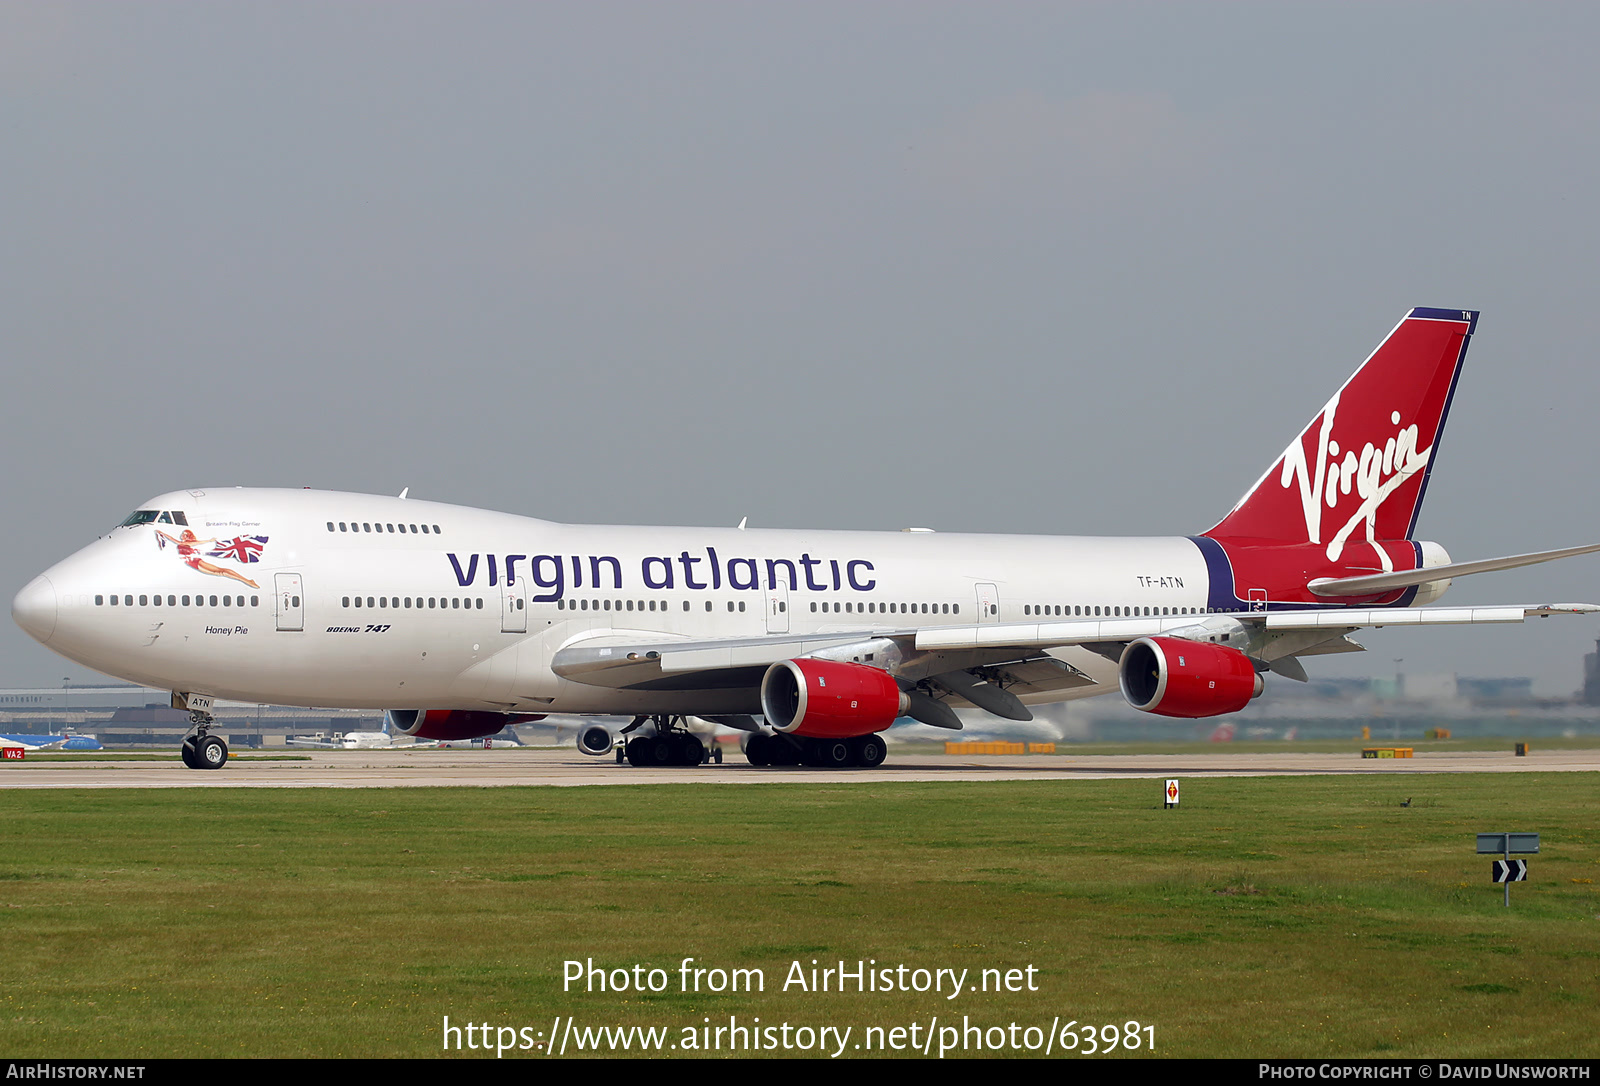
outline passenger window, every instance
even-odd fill
[[[327,522],[327,530],[331,533],[335,530],[334,526],[334,522],[329,521],[331,522]]]
[[[141,595],[139,598],[139,606],[148,606],[148,597],[145,595]]]
[[[347,529],[346,522],[339,522],[339,531],[344,533]]]
[[[94,597],[96,606],[104,606],[104,594],[98,594]]]

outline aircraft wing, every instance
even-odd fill
[[[343,743],[323,738],[296,736],[292,735],[285,738],[286,745],[293,747],[320,749],[343,749]]]
[[[1129,643],[1144,637],[1167,636],[1214,642],[1240,650],[1265,669],[1302,681],[1307,677],[1296,656],[1360,650],[1346,635],[1364,627],[1521,623],[1531,617],[1600,612],[1600,606],[1583,602],[1470,607],[1330,609],[1264,611],[897,628],[871,628],[815,634],[690,641],[631,641],[623,634],[579,642],[557,651],[551,664],[556,673],[571,681],[613,689],[654,690],[757,689],[768,667],[785,660],[807,657],[864,664],[889,671],[907,688],[921,684],[939,702],[974,706],[1011,719],[1032,719],[1019,697],[1049,694],[1098,683],[1094,678],[1050,654],[1051,649],[1083,647],[1115,662]],[[955,727],[953,714],[935,713],[949,727]],[[914,706],[911,715],[924,719]]]

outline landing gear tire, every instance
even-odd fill
[[[787,736],[772,735],[767,737],[768,743],[766,750],[766,764],[773,766],[798,766],[803,764],[803,751],[798,742]]]
[[[197,769],[202,768],[195,758],[194,741],[192,738],[186,738],[180,748],[180,752],[183,763],[188,769]]]
[[[194,743],[194,767],[202,769],[220,769],[226,765],[228,758],[228,748],[226,742],[218,735],[199,736]]]
[[[853,744],[847,739],[813,739],[807,741],[804,759],[806,765],[821,768],[846,768],[855,764]]]
[[[705,759],[705,748],[699,739],[691,734],[680,734],[676,740],[678,759],[678,764],[684,766],[699,766]]]
[[[657,738],[653,736],[641,736],[628,741],[626,748],[626,756],[630,765],[637,767],[652,766],[656,764],[656,749],[659,744]]]
[[[637,736],[627,741],[625,747],[619,747],[619,762],[624,755],[628,763],[636,767],[696,766],[706,762],[708,755],[705,745],[698,736],[684,729],[684,718],[657,714],[654,718],[640,716],[625,730],[624,734],[650,720],[654,725],[654,734]]]
[[[771,764],[771,753],[772,742],[766,735],[759,733],[754,733],[746,740],[744,752],[749,764],[757,766],[763,766]]]
[[[873,734],[854,738],[851,742],[854,764],[866,768],[873,768],[882,764],[886,757],[886,744],[880,735]]]

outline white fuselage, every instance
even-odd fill
[[[1064,537],[572,525],[400,498],[294,490],[225,489],[168,493],[142,507],[158,518],[118,528],[45,572],[19,594],[13,612],[31,634],[65,656],[135,683],[248,701],[350,708],[443,708],[565,713],[744,713],[760,711],[750,689],[617,690],[564,680],[550,669],[555,652],[572,645],[887,631],[1064,616],[1202,613],[1211,587],[1205,557],[1192,539]],[[1032,700],[1058,700],[1116,690],[1115,663],[1084,649],[1059,649],[1055,653],[1099,681],[1095,685]]]

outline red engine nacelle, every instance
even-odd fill
[[[1249,658],[1235,649],[1215,644],[1164,637],[1144,637],[1130,643],[1123,652],[1119,666],[1119,683],[1126,701],[1138,710],[1167,716],[1187,718],[1209,717],[1238,711],[1262,692],[1264,684]]]
[[[395,731],[421,739],[439,741],[457,741],[493,736],[509,725],[543,719],[543,714],[511,714],[487,711],[430,709],[426,710],[390,710],[388,716]]]
[[[905,709],[909,702],[892,677],[882,670],[861,664],[811,659],[793,659],[773,664],[764,676],[761,688],[761,704],[768,724],[777,731],[802,736],[820,738],[845,738],[869,734],[886,729]]]

